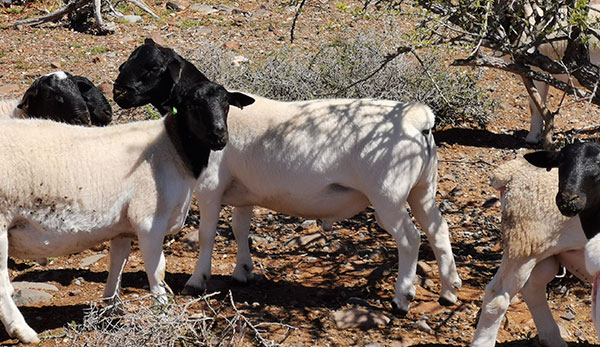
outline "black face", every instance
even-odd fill
[[[75,124],[87,124],[89,117],[86,105],[77,87],[71,78],[72,76],[64,72],[60,72],[42,76],[36,80],[25,93],[19,106],[29,117],[36,118],[43,118]]]
[[[168,97],[175,82],[171,79],[168,69],[169,64],[173,63],[175,58],[176,54],[173,50],[156,45],[152,40],[148,40],[143,45],[135,49],[126,62],[119,67],[120,72],[114,84],[113,92],[115,101],[121,108],[129,108],[144,105],[150,103],[157,105],[165,101]]]
[[[80,76],[73,76],[72,79],[77,86],[83,99],[86,104],[90,117],[91,123],[96,126],[104,126],[109,124],[112,119],[112,109],[104,94],[87,78]]]
[[[568,145],[559,152],[543,151],[528,154],[524,157],[535,166],[548,168],[558,167],[559,175],[559,189],[556,199],[556,203],[561,213],[566,216],[571,217],[579,214],[585,232],[588,237],[595,235],[596,229],[600,228],[600,224],[596,223],[600,216],[597,212],[600,207],[600,145],[595,143],[580,143]]]
[[[199,138],[208,144],[209,148],[213,150],[221,150],[226,144],[228,139],[227,118],[229,110],[228,93],[222,86],[211,82],[203,82],[190,89],[185,95],[180,105],[177,106],[178,115],[185,119],[190,130]]]
[[[224,148],[228,140],[227,119],[230,105],[241,108],[254,102],[254,99],[241,93],[231,93],[219,84],[208,81],[203,81],[190,88],[185,94],[180,103],[176,105],[177,111],[177,117],[181,117],[190,133],[195,137],[208,145],[211,150],[219,150]]]

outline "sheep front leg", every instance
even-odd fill
[[[143,235],[139,235],[139,245],[148,279],[150,289],[155,298],[160,304],[167,304],[166,295],[167,291],[171,294],[173,293],[164,280],[166,268],[166,263],[162,247],[164,239],[164,232],[167,227],[153,227],[148,234]]]
[[[526,259],[525,261],[515,260],[510,260],[504,255],[501,265],[496,274],[487,286],[481,309],[480,316],[471,346],[474,347],[491,347],[495,346],[497,333],[505,313],[509,306],[512,297],[523,288],[536,264],[536,259]]]
[[[559,264],[555,256],[551,256],[538,263],[533,270],[528,280],[521,291],[524,299],[531,313],[538,331],[538,338],[541,345],[549,347],[563,347],[567,345],[561,336],[559,328],[554,319],[550,310],[546,297],[546,286],[555,276],[558,271]]]
[[[24,343],[39,343],[39,339],[36,332],[25,322],[24,318],[18,309],[12,298],[14,290],[10,281],[8,270],[8,232],[6,228],[8,223],[4,222],[0,222],[3,227],[0,231],[0,318],[7,332],[11,337],[15,337]]]
[[[233,278],[240,282],[245,283],[253,279],[253,264],[250,251],[248,238],[250,230],[250,224],[253,211],[253,206],[246,206],[242,207],[237,207],[233,210],[232,217],[232,227],[238,248],[236,260],[236,266],[233,273]]]
[[[110,241],[110,264],[109,273],[103,296],[108,305],[114,304],[120,292],[122,273],[127,262],[131,247],[131,238],[127,237],[118,237]]]
[[[205,290],[211,275],[211,268],[212,254],[220,209],[220,203],[210,204],[205,204],[199,205],[201,217],[198,233],[198,241],[199,251],[198,260],[193,273],[186,283],[182,294],[193,295],[198,294]]]

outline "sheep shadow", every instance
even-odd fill
[[[528,131],[522,130],[513,131],[512,135],[508,134],[497,134],[484,129],[456,128],[450,128],[448,129],[438,130],[433,133],[436,143],[439,146],[456,144],[466,146],[505,149],[517,149],[531,146],[525,143],[525,137]]]
[[[26,322],[38,333],[45,331],[62,328],[73,322],[78,325],[83,323],[84,316],[89,306],[84,304],[76,304],[78,305],[57,306],[51,305],[39,307],[18,307],[24,317]],[[11,338],[6,331],[4,327],[0,326],[0,345],[20,345],[15,338]]]

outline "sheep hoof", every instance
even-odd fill
[[[439,304],[443,306],[453,306],[456,302],[456,300],[452,300],[444,297],[440,297],[438,300]]]
[[[204,291],[204,289],[188,285],[185,285],[182,291],[181,292],[182,295],[189,295],[196,296],[201,295]]]
[[[40,341],[38,337],[36,332],[31,328],[28,326],[26,326],[22,328],[18,328],[13,331],[11,335],[17,338],[22,342],[26,344],[38,344]]]
[[[394,301],[391,302],[392,308],[391,312],[396,316],[400,317],[404,317],[406,316],[408,312],[408,308],[404,309],[399,307],[398,306]]]

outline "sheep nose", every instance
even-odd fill
[[[576,216],[585,206],[585,198],[579,195],[574,193],[565,192],[561,192],[557,194],[556,201],[558,207],[561,213],[566,216],[571,217]]]

